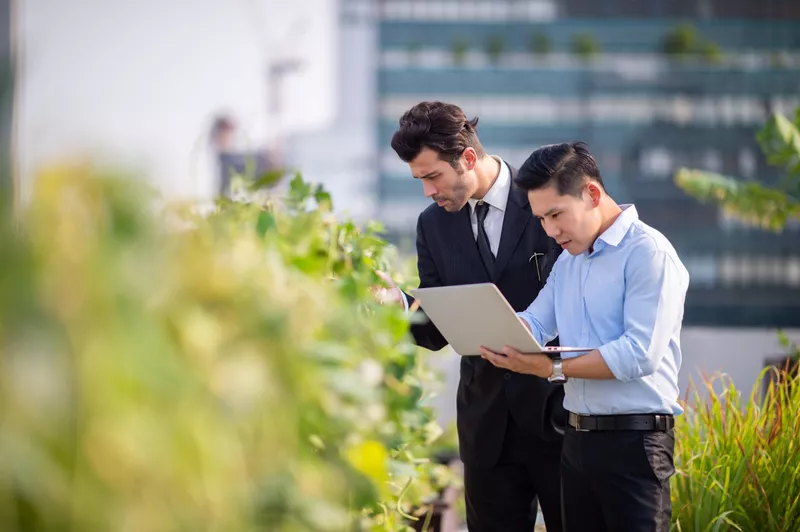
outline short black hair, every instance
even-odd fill
[[[472,147],[481,159],[486,153],[477,136],[478,117],[468,120],[464,112],[459,106],[438,101],[425,101],[417,104],[403,114],[399,121],[399,128],[392,137],[391,145],[402,161],[411,162],[426,147],[438,152],[440,159],[448,162],[457,169],[460,156],[466,148]]]
[[[596,181],[605,190],[604,184],[595,160],[589,151],[587,144],[581,141],[543,146],[534,151],[520,168],[514,180],[515,184],[526,191],[535,190],[554,185],[560,195],[580,196],[587,179]]]

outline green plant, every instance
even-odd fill
[[[468,41],[464,37],[460,37],[453,40],[451,44],[451,50],[453,57],[453,63],[460,66],[465,64],[466,60],[466,56],[469,50],[470,45]]]
[[[729,213],[750,224],[766,229],[781,231],[790,219],[800,219],[800,135],[800,109],[797,110],[793,121],[780,114],[774,114],[758,133],[757,138],[769,164],[783,168],[785,175],[776,186],[767,186],[756,180],[746,181],[699,170],[682,168],[676,173],[675,180],[678,186],[686,192],[702,201],[712,201],[719,204]]]
[[[489,59],[492,64],[498,64],[499,62],[505,47],[505,42],[501,36],[494,35],[494,36],[489,37],[486,43],[486,52]]]
[[[136,179],[81,165],[48,171],[38,180],[29,204],[18,220],[0,217],[0,390],[0,529],[5,531],[116,530],[324,531],[406,529],[413,508],[422,516],[447,477],[428,457],[427,449],[442,433],[424,402],[426,385],[436,379],[407,337],[407,320],[400,309],[374,304],[368,288],[378,281],[373,270],[389,266],[391,250],[372,223],[365,230],[333,216],[329,194],[295,176],[285,199],[264,204],[257,194],[281,176],[273,173],[251,184],[250,200],[222,200],[205,216],[185,205],[154,212],[154,195]]]
[[[774,531],[795,530],[800,518],[800,461],[797,457],[797,439],[800,432],[800,390],[797,368],[788,365],[784,368],[767,368],[755,387],[748,403],[743,405],[733,383],[723,382],[727,389],[720,395],[715,394],[711,382],[705,383],[711,399],[704,407],[688,411],[685,420],[678,424],[676,461],[678,469],[673,497],[677,530],[745,530]],[[714,201],[745,222],[780,232],[790,218],[800,218],[800,208],[796,196],[800,189],[800,111],[793,122],[781,115],[774,115],[756,136],[770,164],[782,167],[787,174],[776,187],[768,187],[756,181],[746,182],[697,170],[681,169],[676,175],[676,183],[687,192],[703,201]],[[788,360],[797,359],[797,349],[781,334],[781,343],[789,354]],[[767,375],[776,376],[765,383],[767,391],[762,404],[756,393]],[[695,394],[695,403],[700,405],[700,398]]]
[[[586,33],[582,33],[573,35],[572,44],[572,52],[580,61],[585,63],[595,59],[601,50],[599,43],[593,35]]]
[[[662,52],[667,56],[674,59],[683,60],[693,57],[699,57],[711,64],[717,64],[722,62],[723,54],[719,45],[700,36],[693,25],[686,23],[677,26],[666,34],[664,36],[662,40]]]
[[[770,372],[779,372],[774,367],[763,372],[746,404],[742,402],[740,394],[732,382],[722,377],[704,382],[708,399],[702,398],[696,390],[693,394],[696,407],[687,409],[676,425],[676,474],[673,480],[673,528],[678,531],[755,530],[770,532],[795,530],[800,520],[800,461],[797,454],[797,443],[800,432],[800,388],[797,384],[798,374],[782,374],[775,384],[768,386],[764,401],[760,401],[761,380]],[[715,381],[724,389],[722,393],[715,392]]]
[[[537,57],[543,57],[550,53],[552,49],[551,41],[548,35],[543,33],[538,33],[533,35],[530,42],[530,49],[533,55]]]
[[[697,50],[700,40],[695,27],[690,24],[681,24],[676,27],[664,35],[662,42],[662,52],[669,56],[678,57],[682,57],[693,54]]]
[[[721,47],[717,44],[709,41],[705,41],[699,51],[702,58],[709,64],[721,64],[724,56]]]

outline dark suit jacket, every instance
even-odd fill
[[[470,208],[468,204],[458,212],[450,213],[434,204],[428,207],[418,218],[417,235],[418,270],[421,288],[428,287],[494,282],[516,311],[524,310],[535,299],[561,250],[560,246],[546,235],[539,221],[532,216],[526,192],[516,187],[512,182],[496,259],[495,278],[490,278],[481,260],[470,222]],[[535,452],[535,445],[560,445],[561,436],[553,427],[553,417],[563,427],[563,388],[536,376],[513,373],[495,367],[482,358],[469,356],[461,359],[460,379],[457,395],[457,421],[461,459],[466,464],[493,465],[500,456],[508,412],[520,426],[529,429],[532,436],[531,452]],[[417,345],[436,351],[448,343],[432,322],[423,316],[422,323],[411,325],[411,332]],[[537,274],[536,262],[532,257],[534,253],[542,253],[538,258],[541,272]],[[517,169],[511,168],[512,181]]]

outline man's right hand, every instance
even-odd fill
[[[387,286],[380,286],[380,285],[372,287],[372,291],[377,301],[382,304],[386,304],[387,303],[399,305],[401,308],[405,308],[406,302],[404,295],[389,275],[382,271],[376,270],[375,273]]]

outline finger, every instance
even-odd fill
[[[504,356],[496,354],[488,350],[484,357],[486,359],[492,364],[496,367],[507,369],[507,360]]]
[[[509,346],[504,346],[503,351],[504,354],[510,358],[517,358],[521,357],[521,353],[515,349]]]

